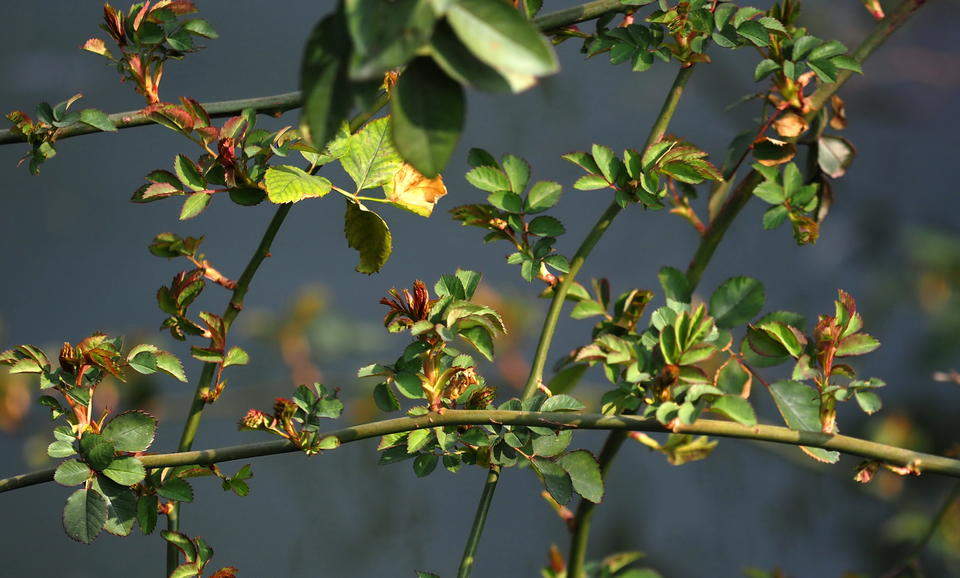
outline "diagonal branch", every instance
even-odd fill
[[[915,451],[848,436],[818,432],[792,430],[785,427],[768,425],[746,426],[723,420],[701,419],[690,425],[669,430],[655,420],[629,415],[606,415],[590,413],[555,412],[532,412],[501,410],[447,410],[442,413],[430,413],[422,416],[397,418],[356,425],[319,434],[319,438],[334,436],[343,444],[385,435],[443,426],[478,425],[544,427],[558,430],[569,429],[684,433],[763,441],[784,444],[817,447],[901,466],[914,466],[918,471],[960,478],[960,460]],[[287,440],[274,441],[176,453],[145,455],[140,458],[145,467],[155,468],[210,464],[300,451]],[[55,469],[51,468],[0,480],[0,493],[51,481]]]

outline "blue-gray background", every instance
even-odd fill
[[[811,316],[830,311],[837,287],[853,293],[868,313],[867,326],[885,345],[860,367],[887,380],[887,407],[904,407],[925,427],[934,450],[956,441],[957,387],[931,380],[931,372],[958,366],[956,342],[932,354],[921,346],[937,319],[921,312],[914,282],[918,267],[909,247],[918,230],[958,236],[956,178],[958,88],[957,3],[933,2],[865,67],[843,92],[851,120],[845,135],[859,147],[858,160],[836,187],[836,202],[816,246],[797,248],[786,229],[762,232],[760,202],[749,206],[727,237],[701,283],[706,292],[734,273],[755,276],[766,284],[768,309],[790,308]],[[559,47],[563,72],[519,97],[470,94],[466,131],[445,177],[450,192],[430,221],[388,208],[396,253],[380,274],[368,277],[353,272],[356,256],[342,238],[342,205],[332,197],[296,205],[254,284],[238,331],[253,336],[257,323],[285,310],[305,286],[322,285],[333,310],[323,318],[347,341],[315,345],[313,361],[349,400],[359,389],[348,373],[365,362],[391,360],[403,341],[345,327],[344,316],[374,327],[383,313],[376,301],[387,288],[463,267],[479,270],[499,293],[524,298],[532,325],[538,325],[545,305],[503,260],[504,247],[481,246],[479,231],[460,229],[445,210],[482,197],[462,179],[469,145],[525,156],[534,166],[534,178],[558,180],[567,186],[557,213],[568,226],[559,248],[568,255],[608,201],[606,193],[574,191],[569,185],[578,173],[558,156],[600,142],[619,149],[641,145],[675,69],[661,63],[645,74],[581,58],[576,41]],[[225,274],[237,276],[270,217],[271,207],[241,208],[219,199],[199,219],[179,223],[177,202],[134,205],[127,200],[149,170],[162,167],[190,145],[162,127],[149,127],[64,141],[38,178],[15,166],[23,145],[0,149],[3,189],[0,313],[2,346],[29,342],[51,348],[99,329],[163,340],[151,333],[162,317],[151,297],[181,266],[148,256],[144,246],[160,231],[206,235],[205,251]],[[909,490],[886,500],[852,483],[853,458],[827,468],[749,443],[723,441],[711,459],[677,468],[638,445],[626,447],[608,483],[606,504],[596,516],[592,555],[639,548],[665,576],[738,576],[743,566],[781,567],[793,576],[839,576],[845,571],[876,573],[888,566],[902,547],[886,538],[890,520],[905,507],[930,510],[947,485],[931,475],[907,481]],[[205,478],[195,482],[201,507],[185,507],[184,530],[204,536],[216,549],[215,565],[236,564],[245,576],[411,576],[414,568],[452,575],[484,476],[478,469],[415,479],[408,465],[379,468],[373,442],[356,444],[314,459],[287,455],[257,460],[250,498],[239,499]],[[331,2],[204,2],[200,6],[222,36],[199,53],[168,65],[161,93],[168,101],[183,93],[204,102],[295,90],[303,39]],[[84,92],[82,104],[110,111],[135,109],[143,104],[98,58],[77,49],[99,23],[99,3],[4,1],[6,48],[0,56],[0,110],[24,109]],[[6,522],[0,531],[1,575],[131,576],[160,574],[163,557],[159,536],[100,537],[92,547],[73,543],[61,533],[58,516],[68,490],[51,484],[0,497]],[[478,576],[535,576],[551,542],[566,548],[567,533],[539,497],[533,474],[510,471],[500,484],[480,551]],[[697,238],[675,215],[630,210],[616,222],[596,250],[582,276],[607,275],[616,290],[656,286],[655,271],[662,265],[686,266]],[[715,63],[697,69],[671,129],[720,157],[731,136],[751,125],[757,107],[723,108],[750,91],[755,54],[715,50]],[[270,346],[248,337],[254,365],[236,370],[226,397],[207,412],[197,447],[211,447],[261,438],[234,430],[236,416],[291,390],[289,371]],[[806,19],[817,35],[856,44],[873,24],[858,1],[809,1]],[[172,450],[193,386],[159,379],[161,433],[154,450]],[[48,425],[36,408],[19,429],[0,435],[1,475],[17,473],[30,467],[23,446]],[[558,354],[585,341],[589,324],[564,319],[553,351]],[[854,407],[843,407],[840,423],[849,434],[868,431]],[[214,286],[205,292],[200,306],[219,311],[226,298]],[[933,557],[930,576],[950,573],[950,563]],[[577,443],[596,449],[602,436],[581,433]],[[777,420],[768,402],[758,402],[765,419]],[[297,122],[295,112],[272,124]],[[199,364],[190,360],[187,372],[196,377]],[[547,11],[571,4],[547,1]],[[183,345],[166,343],[186,359]],[[345,420],[371,417],[348,411]]]

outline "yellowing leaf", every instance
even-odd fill
[[[404,164],[395,174],[392,185],[387,192],[386,196],[394,204],[424,217],[429,217],[439,199],[448,194],[441,175],[434,178],[427,178],[409,164]]]
[[[331,182],[323,177],[312,175],[296,167],[281,165],[267,169],[264,180],[265,186],[269,200],[276,204],[297,202],[306,198],[321,198],[331,190]]]

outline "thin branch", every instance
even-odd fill
[[[296,91],[281,94],[259,97],[201,103],[211,117],[216,118],[233,116],[248,108],[256,110],[260,114],[277,115],[301,107],[301,91]],[[541,30],[547,33],[581,22],[597,18],[608,13],[623,11],[629,8],[617,0],[596,0],[581,5],[547,14],[533,21]],[[157,124],[140,110],[135,110],[110,114],[109,118],[118,129],[122,129]],[[103,131],[82,123],[76,123],[58,131],[56,140],[59,140]],[[10,130],[0,130],[0,145],[25,142],[25,137]]]
[[[489,470],[477,509],[472,527],[462,557],[457,576],[461,578],[469,578],[475,561],[476,553],[483,530],[488,512],[499,480],[500,472],[500,467],[493,465]]]
[[[319,434],[319,438],[334,436],[343,444],[385,435],[443,426],[479,425],[543,427],[558,430],[567,429],[688,433],[823,448],[901,466],[912,465],[922,472],[960,478],[960,460],[915,451],[848,436],[811,431],[799,431],[780,426],[765,425],[745,426],[734,422],[701,418],[693,424],[670,430],[655,420],[631,415],[606,415],[591,413],[553,412],[532,412],[501,410],[446,410],[415,417],[403,417],[360,424]],[[286,439],[266,442],[176,453],[144,455],[139,458],[146,468],[156,468],[211,464],[300,451]],[[0,480],[0,493],[52,481],[55,467]]]
[[[252,281],[264,260],[269,256],[273,241],[292,207],[292,203],[285,203],[278,207],[250,260],[236,283],[229,302],[222,317],[224,335],[228,332],[237,316],[243,308],[244,300]],[[203,367],[182,433],[178,448],[181,452],[191,450],[207,402],[204,396],[210,389],[217,371],[217,363],[206,362]],[[385,94],[380,96],[368,110],[351,119],[349,126],[351,132],[355,132],[385,106],[389,100],[389,95]],[[167,558],[168,572],[179,563],[179,555],[172,543],[167,546]],[[177,530],[179,526],[179,503],[175,503],[168,519],[168,529]]]
[[[880,578],[895,578],[899,576],[913,564],[919,557],[925,549],[930,541],[936,533],[947,514],[956,501],[960,498],[960,481],[952,487],[935,515],[931,520],[929,525],[926,531],[903,559],[889,571]]]
[[[566,296],[585,261],[614,219],[623,210],[618,203],[612,202],[600,217],[577,250],[570,264],[569,271],[555,290],[543,326],[529,375],[524,388],[524,397],[528,397],[537,391],[543,375],[551,343],[562,311]],[[662,138],[676,110],[677,104],[694,69],[693,65],[681,68],[678,72],[646,141],[643,150]]]

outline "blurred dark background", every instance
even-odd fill
[[[865,374],[885,378],[884,411],[868,419],[847,403],[839,417],[842,431],[942,453],[956,450],[959,387],[932,375],[960,367],[960,201],[956,188],[960,55],[957,46],[958,3],[935,0],[887,44],[843,91],[858,159],[835,188],[836,201],[816,246],[796,247],[786,227],[767,233],[760,228],[761,203],[751,204],[732,228],[703,279],[701,297],[730,275],[754,275],[766,284],[768,310],[791,308],[808,316],[830,312],[837,287],[853,293],[883,349],[858,363]],[[251,366],[234,370],[227,396],[207,411],[196,447],[209,447],[261,440],[261,434],[236,432],[235,421],[248,407],[269,407],[273,397],[290,393],[295,378],[314,375],[344,391],[346,423],[376,418],[366,385],[351,377],[360,364],[393,360],[405,341],[380,330],[383,291],[465,267],[485,273],[485,298],[508,310],[513,336],[499,346],[508,362],[485,370],[506,398],[521,376],[546,306],[496,246],[481,246],[481,232],[453,223],[446,209],[483,198],[463,180],[468,146],[526,157],[536,178],[560,181],[567,191],[556,212],[568,226],[558,248],[569,255],[608,201],[607,193],[572,190],[578,171],[559,156],[598,142],[620,149],[641,145],[676,67],[660,63],[644,74],[582,58],[574,41],[559,46],[563,72],[519,97],[470,94],[468,121],[460,149],[445,174],[450,193],[430,220],[387,208],[396,251],[382,273],[369,277],[354,272],[356,255],[343,240],[341,203],[331,197],[296,205],[255,282],[235,333],[254,358]],[[168,347],[185,359],[192,379],[200,370],[183,345],[160,337],[153,293],[184,265],[151,257],[145,247],[159,231],[206,236],[205,252],[226,275],[237,276],[270,218],[272,207],[243,208],[218,199],[198,220],[177,222],[177,202],[136,205],[127,201],[147,173],[193,146],[164,128],[148,127],[63,141],[37,178],[16,165],[26,145],[0,147],[4,175],[0,303],[0,346],[33,343],[51,350],[101,329]],[[950,482],[933,476],[905,479],[885,474],[865,488],[851,481],[857,459],[821,467],[791,448],[723,440],[711,459],[675,468],[637,443],[624,449],[608,483],[606,504],[597,513],[591,556],[641,549],[664,576],[739,576],[745,567],[781,568],[791,577],[880,574],[920,535]],[[408,464],[378,468],[373,440],[310,459],[291,455],[256,460],[249,498],[237,498],[206,478],[195,481],[199,504],[184,508],[184,531],[204,536],[216,549],[215,566],[237,565],[244,576],[412,576],[414,568],[450,575],[459,558],[484,477],[478,468],[416,480]],[[295,90],[303,39],[332,2],[207,2],[199,6],[221,35],[204,50],[167,66],[161,93],[167,101],[184,94],[205,102]],[[77,48],[99,29],[99,3],[5,1],[5,48],[0,58],[0,110],[25,109],[83,92],[81,104],[111,111],[135,109],[143,103],[100,59]],[[124,576],[161,574],[164,553],[159,536],[101,537],[89,547],[64,537],[58,520],[68,490],[49,483],[0,497],[6,521],[0,537],[4,576]],[[567,531],[539,496],[539,484],[529,471],[508,471],[500,484],[479,554],[477,576],[536,576],[552,542],[567,550]],[[660,265],[685,266],[697,242],[692,229],[675,216],[633,209],[616,221],[581,275],[609,277],[615,291],[655,287]],[[754,89],[752,52],[713,50],[714,62],[695,73],[671,130],[721,158],[730,137],[753,124],[756,106],[724,107]],[[3,375],[0,379],[0,476],[44,466],[50,424],[24,381]],[[159,378],[115,388],[121,406],[148,407],[162,419],[156,451],[172,450],[194,386]],[[859,1],[806,1],[805,21],[816,35],[856,45],[874,23]],[[924,560],[929,576],[960,576],[960,509],[953,509]],[[555,357],[588,339],[590,323],[564,319],[552,352]],[[195,309],[221,310],[227,294],[209,285]],[[578,395],[595,401],[605,386],[601,374],[590,373]],[[756,403],[764,421],[779,421],[762,390]],[[583,433],[576,443],[596,450],[603,434]],[[296,124],[295,111],[268,125]],[[547,12],[573,4],[547,0]]]

